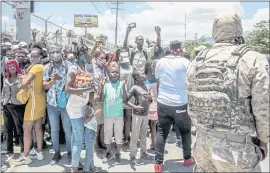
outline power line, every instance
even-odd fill
[[[107,7],[109,8],[107,9],[111,9],[111,7],[108,2],[105,2]]]
[[[116,3],[112,3],[112,4],[116,4],[116,8],[112,8],[110,9],[115,9],[116,11],[116,19],[115,34],[115,47],[117,44],[117,38],[118,24],[118,12],[119,10],[123,10],[124,9],[120,9],[119,6],[121,4],[122,4],[124,3],[120,3],[118,0]]]
[[[104,12],[107,11],[103,9],[102,6],[102,4],[101,6],[99,2],[96,2],[97,6],[99,7],[100,11]],[[93,1],[93,3],[94,3],[94,2]]]

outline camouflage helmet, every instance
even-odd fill
[[[212,36],[213,38],[216,43],[221,42],[225,42],[230,41],[235,38],[242,37],[243,35],[243,30],[241,20],[239,16],[235,13],[222,13],[218,15],[217,15],[214,21],[212,31]]]

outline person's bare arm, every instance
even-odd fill
[[[128,37],[131,30],[132,29],[128,27],[126,33],[125,39],[124,40],[123,47],[124,49],[128,49],[127,43],[128,41]]]
[[[57,80],[51,80],[49,81],[43,81],[43,86],[44,90],[47,90],[51,88],[52,86],[56,81]]]
[[[60,75],[57,73],[55,75],[54,73],[51,77],[51,80],[44,80],[43,83],[43,87],[46,91],[47,90],[52,87],[52,86],[57,80],[61,80],[62,79]]]
[[[134,85],[127,94],[126,90],[124,86],[123,91],[123,93],[126,93],[124,96],[124,104],[129,107],[129,108],[138,110],[138,111],[142,109],[143,109],[143,107],[132,104],[134,103],[129,102],[130,98],[134,96],[135,98],[136,92]]]
[[[67,79],[65,87],[65,92],[72,95],[80,95],[85,92],[89,91],[93,88],[92,87],[84,88],[77,88],[77,89],[73,87],[73,86],[75,79],[76,76],[75,73],[71,72],[69,74],[68,72]]]
[[[100,85],[100,101],[102,101],[103,103],[104,99],[104,84],[102,85]]]
[[[157,36],[157,46],[161,46],[161,34],[160,36],[161,29],[158,25],[155,29]]]
[[[24,80],[21,80],[23,81],[19,84],[18,88],[19,90],[29,88],[27,87],[31,84],[32,80],[34,80],[36,76],[32,73],[30,71],[25,78]]]

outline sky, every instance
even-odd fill
[[[129,43],[133,44],[136,36],[141,35],[150,40],[156,40],[156,35],[154,30],[154,26],[160,26],[163,44],[167,44],[171,40],[185,40],[185,12],[186,14],[186,40],[193,40],[197,33],[197,37],[206,35],[207,37],[211,37],[212,25],[215,16],[220,12],[236,12],[242,19],[244,31],[251,31],[254,25],[262,20],[269,20],[269,2],[124,2],[118,6],[124,10],[119,10],[118,27],[118,43],[122,45],[125,35],[126,28],[129,23],[136,22],[137,27],[131,31],[129,38]],[[115,39],[115,25],[116,15],[114,8],[117,6],[111,2],[35,2],[35,14],[43,18],[47,18],[51,15],[50,21],[59,25],[64,24],[63,28],[70,29],[74,29],[75,33],[80,34],[84,34],[84,30],[81,28],[74,28],[74,14],[93,14],[98,15],[99,28],[88,28],[88,32],[92,33],[95,36],[102,34],[107,36],[110,43],[114,43]],[[6,22],[7,28],[10,28],[15,19],[11,20],[14,9],[13,11],[8,5],[2,5],[3,10],[2,17],[2,22]],[[44,30],[44,21],[32,16],[31,19],[31,28],[33,29]],[[48,24],[48,30],[53,32],[57,29],[55,26]]]

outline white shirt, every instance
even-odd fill
[[[177,57],[170,55],[169,55],[165,57],[160,59],[157,63],[155,73],[155,77],[160,80],[159,81],[159,87],[158,92],[159,90],[157,101],[162,104],[172,106],[181,106],[185,104],[187,104],[187,90],[185,82],[186,80],[186,75],[190,62],[189,60],[183,57]]]
[[[84,116],[84,108],[87,104],[89,99],[89,95],[90,91],[89,92],[85,92],[81,95],[83,96],[74,95],[70,95],[70,96],[67,103],[66,108],[68,114],[70,118],[71,119],[75,119],[80,118]],[[79,70],[80,70],[78,66],[74,65],[71,65],[69,68],[68,74],[72,72],[76,74],[77,74]]]

